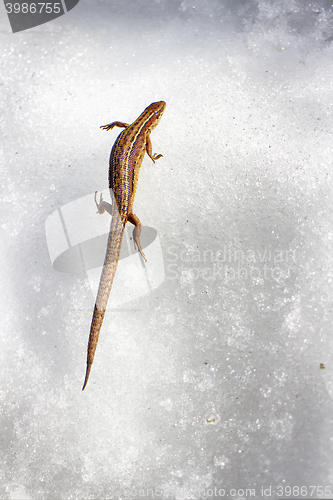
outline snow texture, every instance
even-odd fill
[[[333,173],[332,129],[333,91],[333,14],[331,2],[292,0],[133,0],[123,1],[83,0],[67,14],[39,27],[13,34],[3,5],[0,9],[1,74],[1,205],[0,464],[0,498],[8,500],[107,499],[166,498],[178,500],[208,498],[332,498],[333,494]],[[155,165],[146,157],[142,166],[134,208],[143,225],[158,233],[151,248],[146,272],[137,272],[130,261],[120,280],[136,289],[135,299],[108,309],[88,386],[81,392],[85,371],[87,340],[95,298],[86,272],[59,272],[52,264],[58,248],[67,251],[68,237],[54,233],[59,224],[91,226],[91,238],[98,237],[93,228],[109,224],[109,214],[97,215],[92,196],[107,188],[108,156],[118,131],[104,132],[98,127],[115,120],[132,122],[149,103],[164,99],[168,105],[158,127],[152,133],[153,152],[164,154]],[[62,208],[90,196],[91,216],[70,213]],[[156,284],[149,283],[149,262],[160,251],[161,256]]]

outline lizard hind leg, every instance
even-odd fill
[[[127,221],[131,223],[135,226],[133,232],[134,247],[138,250],[145,261],[147,262],[147,260],[143,252],[140,241],[141,229],[141,223],[139,219],[135,214],[131,213],[129,215],[128,213]]]

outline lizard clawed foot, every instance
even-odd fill
[[[114,126],[114,124],[107,124],[109,125],[100,126],[100,128],[107,131],[111,130]]]

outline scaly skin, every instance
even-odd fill
[[[109,187],[113,206],[103,201],[102,196],[99,203],[95,200],[99,213],[109,212],[112,217],[105,258],[95,305],[91,326],[88,345],[86,374],[82,391],[86,388],[94,358],[99,336],[118,263],[125,226],[128,221],[134,224],[133,237],[135,246],[146,260],[140,244],[141,224],[138,218],[133,212],[133,205],[138,179],[139,171],[145,152],[154,162],[163,155],[152,154],[150,135],[151,130],[157,126],[166,106],[165,102],[161,101],[152,104],[146,108],[140,116],[131,125],[121,122],[113,122],[100,128],[109,130],[116,126],[125,128],[117,138],[111,151],[109,166]]]

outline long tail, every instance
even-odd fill
[[[121,219],[117,210],[112,218],[108,240],[105,258],[98,291],[92,320],[88,345],[86,375],[82,391],[84,390],[87,384],[95,354],[99,336],[105,313],[118,263],[124,231],[125,225]]]

